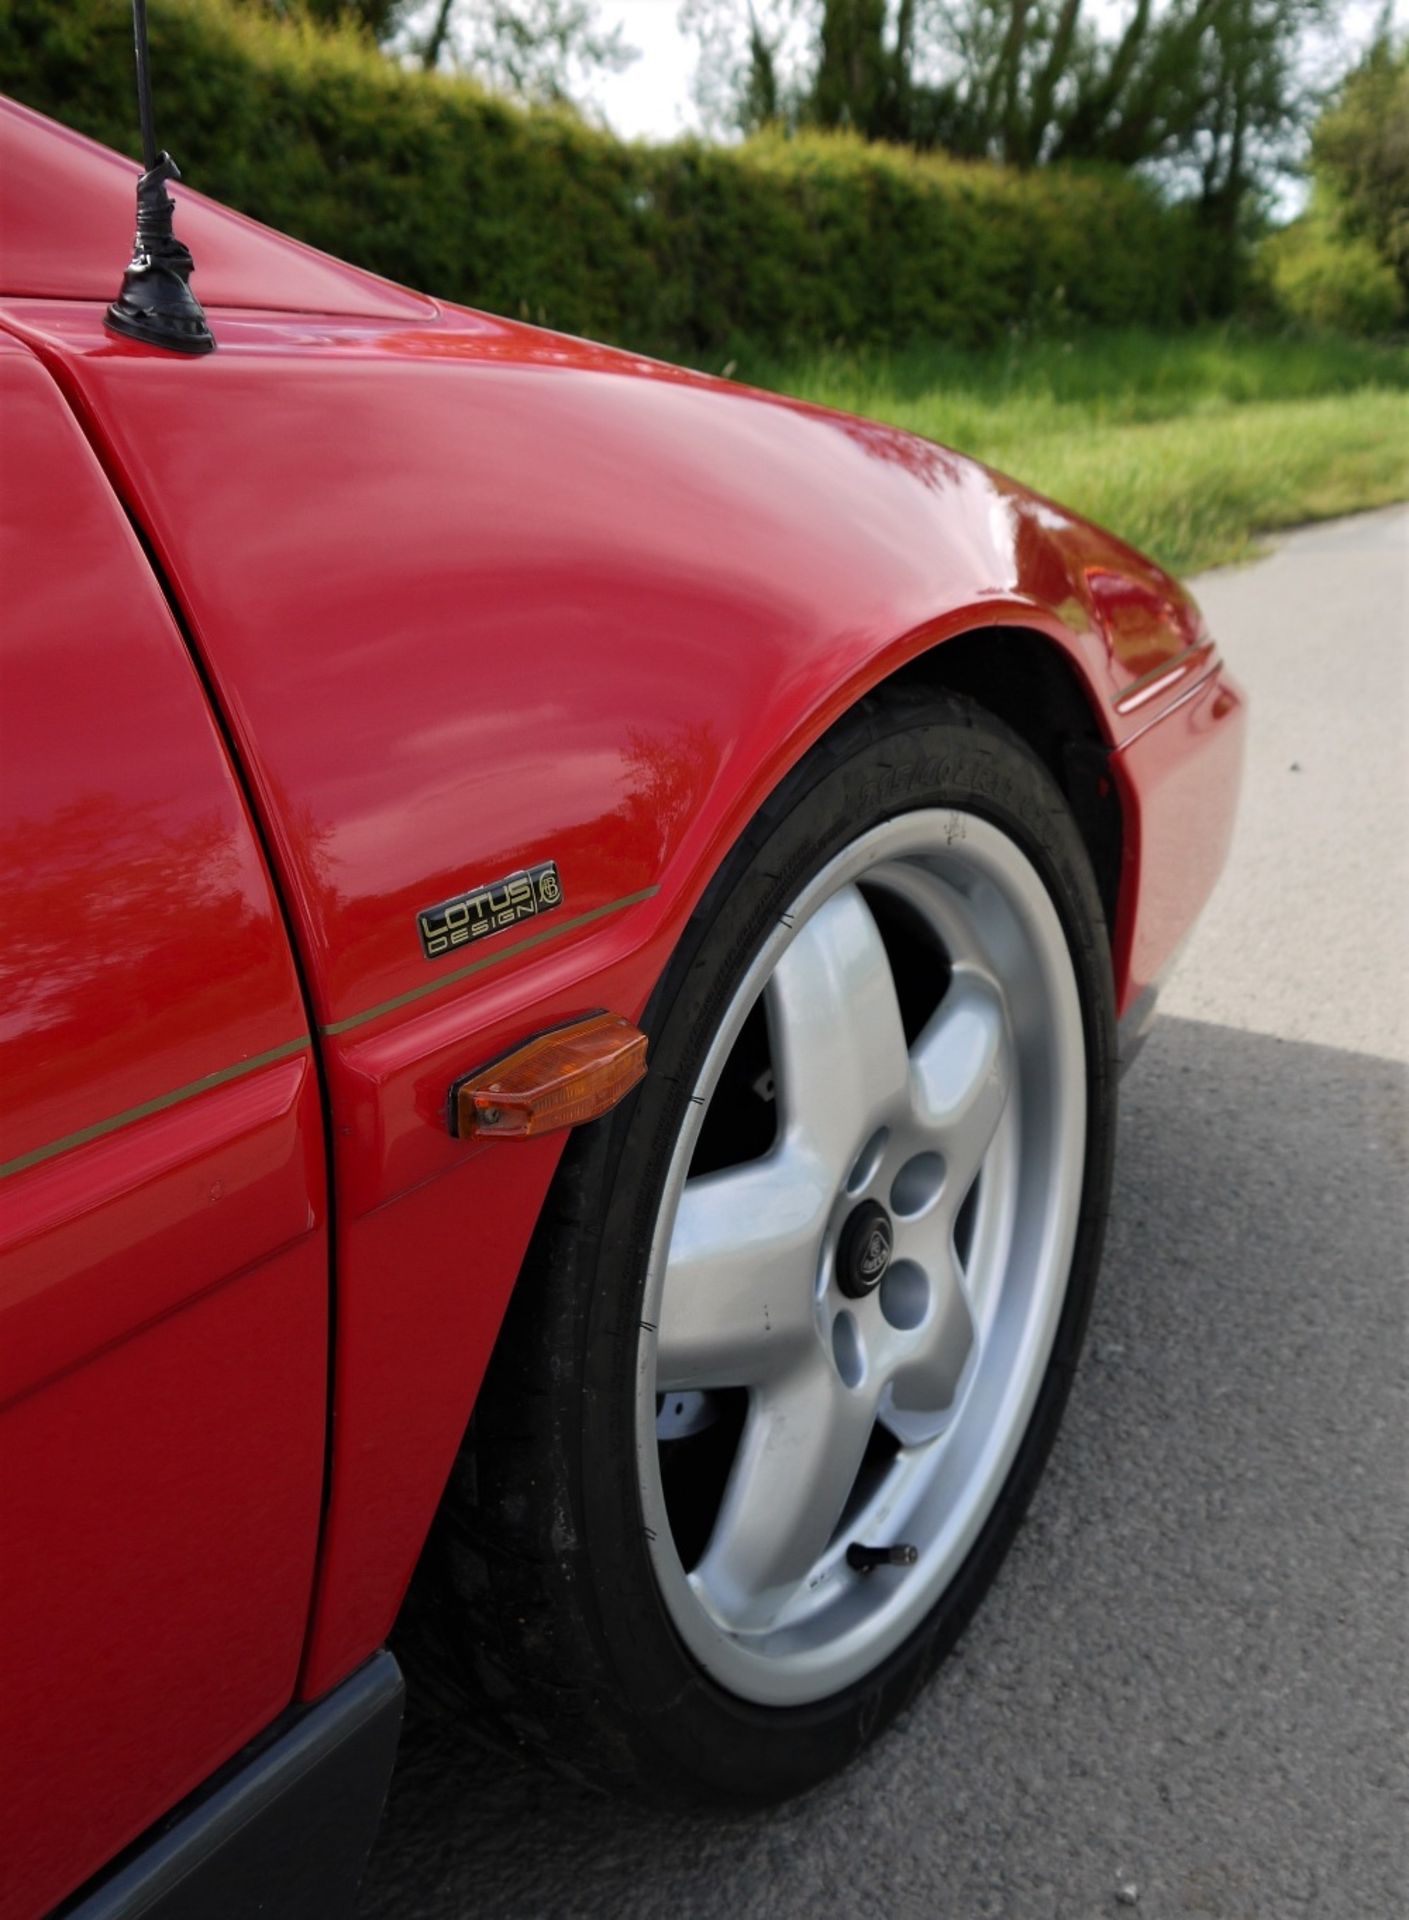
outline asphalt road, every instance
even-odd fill
[[[827,1914],[1066,1920],[1126,1912],[1239,1920],[1393,1920],[1409,1914],[1405,1550],[1409,1535],[1409,1454],[1406,1450],[1406,989],[1409,925],[1406,657],[1409,653],[1409,511],[1394,510],[1291,536],[1269,560],[1197,583],[1208,616],[1255,703],[1246,799],[1231,865],[1123,1095],[1120,1168],[1102,1292],[1064,1432],[1030,1518],[981,1614],[921,1704],[850,1773],[797,1806],[748,1822],[646,1813],[583,1795],[523,1765],[480,1753],[454,1728],[413,1714],[364,1898],[364,1915],[430,1920],[506,1917],[727,1920]]]

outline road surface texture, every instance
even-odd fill
[[[363,1902],[366,1920],[607,1920],[785,1920],[785,1916],[1061,1920],[1121,1914],[1249,1920],[1400,1920],[1409,1913],[1405,1552],[1409,1518],[1406,1442],[1406,915],[1406,656],[1409,652],[1409,510],[1397,509],[1291,535],[1261,563],[1196,583],[1211,624],[1254,701],[1246,794],[1232,863],[1123,1092],[1119,1170],[1103,1287],[1064,1431],[1028,1521],[988,1601],[928,1694],[860,1765],[801,1804],[752,1820],[658,1815],[587,1796],[413,1711]]]

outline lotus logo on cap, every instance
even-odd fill
[[[889,1263],[892,1243],[889,1223],[878,1223],[873,1229],[860,1256],[859,1270],[866,1279],[875,1279],[881,1276]]]
[[[894,1243],[893,1224],[884,1207],[869,1199],[857,1206],[848,1217],[842,1229],[837,1248],[836,1265],[837,1279],[842,1291],[852,1298],[864,1297],[879,1285],[890,1265]]]

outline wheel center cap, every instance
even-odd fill
[[[851,1298],[864,1297],[874,1291],[884,1277],[892,1257],[894,1238],[892,1222],[885,1208],[875,1201],[866,1201],[855,1207],[842,1228],[837,1251],[837,1277],[842,1291]]]

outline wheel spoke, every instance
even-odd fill
[[[1011,1048],[1004,1005],[996,984],[979,972],[965,968],[956,969],[948,993],[917,1041],[912,1055],[914,1104],[921,1124],[938,1139],[947,1166],[946,1184],[957,1206],[969,1189],[991,1143],[1012,1090]]]
[[[873,916],[856,887],[844,887],[804,924],[781,958],[765,992],[782,1117],[789,1132],[806,1138],[837,1179],[845,1178],[860,1147],[881,1117],[904,1099],[909,1067],[902,1020],[888,958]]]
[[[827,1547],[856,1478],[875,1420],[872,1394],[846,1388],[821,1352],[755,1396],[709,1547],[693,1576],[718,1616],[737,1630],[760,1630],[772,1622]]]
[[[832,1190],[825,1172],[800,1151],[787,1145],[767,1159],[685,1183],[670,1242],[657,1338],[656,1391],[702,1386],[744,1385],[761,1380],[795,1362],[805,1342],[815,1342],[814,1297],[818,1249]]]
[[[929,1318],[920,1339],[891,1377],[892,1400],[899,1411],[910,1413],[942,1413],[952,1405],[975,1339],[974,1323],[966,1295],[953,1261],[946,1261],[942,1270],[930,1277],[934,1298]]]

